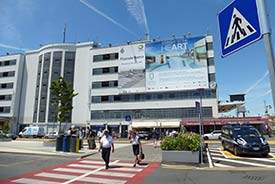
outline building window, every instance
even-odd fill
[[[208,58],[207,60],[208,66],[214,66],[214,58]]]
[[[13,83],[2,83],[4,84],[0,84],[0,89],[12,89],[13,87]]]
[[[8,101],[12,100],[12,95],[0,95],[0,101]]]
[[[207,45],[206,46],[207,50],[213,50],[213,42],[209,42],[205,44]]]
[[[0,107],[0,113],[10,113],[10,107]]]
[[[103,61],[114,60],[118,59],[118,53],[109,53],[111,54],[96,55],[93,56],[93,62],[98,62]]]
[[[211,73],[210,75],[209,73],[209,81],[211,82],[212,81],[216,81],[215,77],[215,73]]]
[[[5,61],[0,61],[0,67],[3,66],[7,66],[16,65],[16,60],[7,60]]]
[[[104,98],[104,102],[114,103],[115,102],[130,102],[149,101],[155,101],[174,100],[180,100],[193,99],[197,99],[200,97],[200,93],[197,91],[182,91],[180,92],[169,92],[163,93],[165,92],[160,93],[156,93],[138,94],[112,95],[108,98],[105,96],[93,96],[92,101],[92,103],[101,103],[103,98]],[[208,98],[216,98],[216,91],[214,90],[204,90],[202,93],[202,97],[207,99]],[[98,100],[94,101],[94,97],[98,97],[102,100]],[[211,74],[210,73],[211,77],[210,77],[212,80],[213,75]],[[111,96],[114,100],[111,101],[111,100]]]
[[[15,76],[15,71],[10,71],[6,72],[0,72],[0,78],[2,78],[3,76],[3,78],[7,77],[11,77]]]
[[[106,74],[118,73],[118,67],[110,67],[106,68],[94,68],[93,71],[93,75],[97,75]]]

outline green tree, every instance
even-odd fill
[[[74,93],[74,90],[71,84],[68,83],[64,78],[60,77],[58,79],[51,82],[51,86],[50,86],[52,98],[51,99],[51,105],[52,105],[58,108],[56,108],[56,114],[52,117],[59,122],[59,132],[61,132],[61,124],[64,122],[68,122],[70,118],[71,112],[72,108],[73,110],[72,101],[73,97],[77,96],[78,94],[79,93]]]

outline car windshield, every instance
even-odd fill
[[[238,137],[240,136],[243,137],[259,137],[261,136],[257,129],[253,128],[234,128],[234,135]]]

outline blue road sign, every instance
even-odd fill
[[[131,121],[131,116],[130,115],[126,115],[125,117],[125,121]]]
[[[224,9],[218,14],[218,19],[220,36],[222,55],[224,57],[260,39],[262,36],[259,18],[258,13],[257,4],[256,0],[235,0]]]

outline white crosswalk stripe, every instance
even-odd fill
[[[235,168],[232,166],[218,163],[215,163],[214,166],[217,167],[230,168]]]
[[[60,184],[60,182],[45,181],[41,180],[34,179],[24,178],[19,178],[21,179],[13,180],[12,182],[24,184]]]
[[[214,160],[218,160],[221,161],[230,162],[234,163],[247,165],[257,167],[264,167],[271,168],[275,168],[275,166],[273,166],[262,164],[250,162],[242,161],[238,160],[228,159],[223,158],[213,157]]]
[[[137,167],[133,167],[133,163],[129,162],[125,162],[117,160],[110,162],[110,168],[107,170],[105,170],[105,162],[96,160],[81,159],[64,165],[53,168],[46,169],[40,172],[33,174],[24,176],[20,176],[16,179],[11,179],[11,182],[15,183],[28,184],[67,184],[75,182],[86,183],[93,182],[107,184],[124,184],[128,182],[137,175],[141,177],[143,171],[148,172],[147,167],[151,168],[150,164],[146,165],[138,165]],[[156,168],[155,166],[151,166],[154,168]]]

